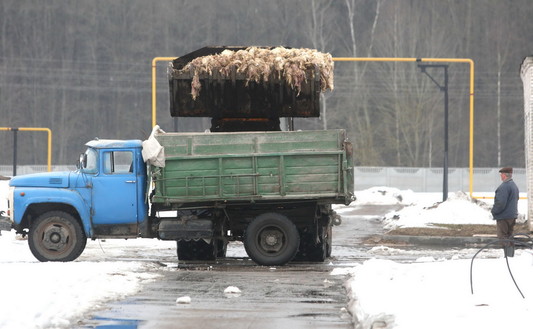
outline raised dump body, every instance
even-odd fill
[[[156,135],[157,140],[165,149],[166,166],[162,168],[152,168],[156,188],[152,203],[176,203],[225,201],[290,200],[321,199],[330,203],[350,203],[353,195],[353,176],[351,146],[345,139],[345,132],[341,130],[324,130],[318,131],[223,133],[168,133]]]

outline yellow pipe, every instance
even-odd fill
[[[162,61],[170,61],[176,59],[176,57],[154,57],[152,61],[152,129],[156,124],[156,76],[157,62]]]
[[[366,58],[356,57],[334,57],[333,60],[341,62],[350,61],[362,61],[369,62],[367,61],[382,62],[438,62],[461,63],[468,63],[470,66],[470,79],[469,102],[470,113],[469,140],[469,191],[470,197],[473,197],[473,168],[474,164],[473,160],[474,146],[474,62],[472,59],[464,58],[393,58],[381,57],[375,58],[370,57]]]
[[[51,129],[47,128],[22,127],[15,128],[13,127],[0,127],[0,130],[5,131],[12,131],[16,130],[23,131],[40,131],[47,132],[48,136],[48,140],[47,159],[47,169],[49,173],[51,170],[52,148],[52,133]]]
[[[472,198],[473,194],[473,165],[474,137],[474,62],[472,59],[464,58],[405,58],[383,57],[334,57],[333,60],[338,62],[357,61],[363,61],[367,62],[371,61],[378,62],[438,62],[461,63],[468,63],[470,66],[470,89],[469,94],[470,120],[469,153],[469,193]],[[170,61],[175,59],[178,57],[155,57],[152,61],[152,127],[156,125],[156,74],[157,62],[162,61]]]
[[[477,196],[474,198],[479,199],[495,199],[495,197],[494,196],[490,197],[486,196]],[[528,197],[519,197],[519,199],[528,199]]]

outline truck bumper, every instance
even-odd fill
[[[14,227],[12,225],[13,223],[9,217],[1,216],[0,214],[0,234],[1,236],[1,231],[12,231],[10,230]]]

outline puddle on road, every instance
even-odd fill
[[[287,316],[290,318],[301,317],[309,317],[316,318],[320,317],[324,318],[333,317],[338,317],[338,315],[329,313],[302,313],[300,314],[291,315]]]
[[[80,327],[80,328],[103,329],[137,329],[142,322],[142,321],[138,320],[124,319],[116,319],[104,317],[95,317],[91,319],[99,324],[94,326],[92,325],[88,325]]]
[[[330,304],[337,303],[337,301],[333,300],[301,300],[303,301],[299,301],[299,303],[319,304]]]

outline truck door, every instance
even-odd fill
[[[97,235],[123,236],[131,235],[135,236],[137,232],[137,181],[136,170],[133,159],[134,154],[132,150],[102,150],[101,155],[101,172],[93,178],[92,213],[93,228]]]

